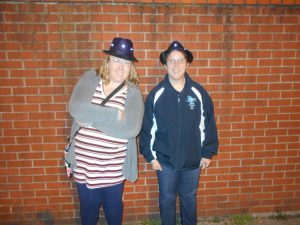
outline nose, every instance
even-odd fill
[[[179,67],[180,63],[179,61],[174,61],[173,67],[174,66],[175,68]]]

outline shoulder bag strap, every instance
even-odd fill
[[[126,80],[123,82],[115,89],[102,101],[100,105],[103,105],[101,106],[105,105],[108,100],[113,96],[123,87],[124,87],[125,83],[126,85]]]

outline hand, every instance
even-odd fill
[[[212,161],[211,159],[203,158],[202,157],[201,162],[200,164],[202,169],[205,169],[209,167]]]
[[[68,178],[71,178],[73,174],[73,172],[71,168],[69,167],[67,167],[66,170],[66,174]]]
[[[72,177],[73,173],[70,163],[69,164],[66,160],[65,162],[65,166],[66,172],[67,177],[70,178]]]
[[[85,127],[85,128],[90,126],[92,124],[87,123],[79,122],[81,121],[76,121],[79,126],[81,127]]]
[[[118,117],[117,115],[118,120],[124,120],[125,118],[125,111],[123,110],[118,110]]]
[[[162,168],[158,160],[156,159],[155,159],[151,161],[152,165],[152,167],[154,170],[158,170],[162,171]]]

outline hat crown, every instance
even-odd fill
[[[103,50],[105,53],[116,57],[122,58],[126,60],[134,61],[138,62],[138,61],[134,56],[134,50],[132,41],[130,39],[126,39],[119,37],[115,37],[111,42],[109,50]]]
[[[132,54],[134,50],[133,48],[133,44],[131,40],[127,39],[119,38],[114,38],[110,46],[110,50],[113,51],[117,50],[121,52],[128,53],[126,54],[130,53]]]
[[[161,63],[165,65],[166,65],[168,56],[173,50],[177,50],[181,52],[185,53],[186,57],[188,63],[191,63],[193,60],[193,55],[188,49],[184,48],[182,44],[178,41],[174,41],[169,45],[168,49],[162,52],[159,57]]]
[[[168,48],[168,50],[174,50],[178,49],[181,50],[185,50],[185,49],[182,44],[178,41],[173,41]]]

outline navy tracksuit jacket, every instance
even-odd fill
[[[186,82],[183,90],[179,92],[174,89],[169,81],[168,76],[155,87],[149,94],[145,103],[145,111],[140,138],[140,151],[149,163],[155,158],[161,163],[172,168],[177,171],[181,171],[193,169],[199,167],[201,158],[210,158],[218,152],[218,137],[214,114],[213,102],[207,92],[202,86],[191,79],[188,74],[185,74]]]

